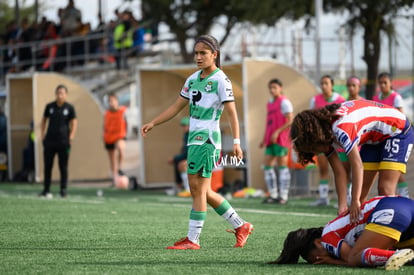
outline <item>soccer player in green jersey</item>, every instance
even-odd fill
[[[200,249],[199,239],[207,213],[207,204],[213,207],[215,211],[233,226],[236,239],[235,247],[243,247],[253,229],[253,225],[243,220],[232,207],[229,202],[220,195],[212,190],[210,185],[211,181],[212,170],[220,155],[221,145],[220,127],[219,123],[222,112],[226,109],[231,125],[234,140],[233,153],[240,161],[243,157],[243,152],[240,145],[240,138],[239,125],[231,82],[220,68],[220,49],[217,40],[209,35],[202,35],[196,40],[194,48],[194,58],[199,70],[188,77],[176,101],[164,111],[142,127],[140,132],[144,138],[153,127],[169,120],[180,112],[183,108],[189,104],[190,114],[190,125],[188,143],[187,170],[192,198],[193,200],[187,236],[166,248],[171,249]]]

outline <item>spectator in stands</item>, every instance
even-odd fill
[[[41,70],[47,71],[56,68],[54,62],[56,57],[58,53],[58,44],[52,42],[55,40],[59,37],[57,33],[55,24],[52,22],[48,22],[45,27],[45,32],[42,43],[43,42],[44,42],[42,46],[41,45],[42,50],[39,57],[42,58],[46,59],[41,66]]]
[[[115,59],[116,51],[114,47],[114,39],[113,35],[109,35],[93,42],[97,45],[96,49],[96,53],[100,54],[100,63],[115,63]],[[99,29],[94,32],[96,33],[108,33],[113,34],[115,27],[117,26],[116,21],[112,20],[111,19],[107,25],[106,24],[104,29]],[[93,33],[90,34],[93,35]]]
[[[158,29],[159,22],[154,20],[151,15],[150,7],[146,5],[145,6],[145,3],[141,5],[143,22],[145,22],[145,25],[148,25],[148,28],[151,34],[152,39],[151,40],[152,44],[156,44],[159,42],[158,38],[159,34]]]
[[[128,69],[127,59],[128,51],[133,45],[133,34],[134,30],[132,26],[131,13],[128,11],[124,11],[121,16],[122,20],[115,28],[114,33],[114,46],[117,52],[116,59],[116,65],[117,69]]]
[[[6,45],[8,43],[10,39],[15,39],[18,31],[18,28],[16,22],[13,20],[6,25],[5,37],[5,41]]]
[[[16,36],[17,43],[28,43],[34,40],[34,35],[35,35],[33,26],[29,23],[28,17],[24,17],[22,21],[20,27]],[[19,62],[22,62],[20,70],[25,70],[29,68],[31,66],[32,52],[31,48],[28,44],[24,46],[20,47],[17,49],[18,53]]]
[[[83,21],[78,20],[77,24],[77,28],[73,31],[73,36],[76,36],[74,41],[71,44],[71,56],[73,57],[72,61],[73,60],[72,64],[79,65],[83,65],[85,61],[84,58],[86,47],[85,43],[87,42],[81,37],[86,37],[86,36],[90,31],[90,24],[88,23],[85,24],[81,22]]]
[[[133,39],[134,40],[133,45],[134,48],[136,53],[139,53],[144,50],[145,38],[144,40],[145,32],[145,28],[140,25],[139,21],[138,21],[134,19],[132,22],[134,30]]]
[[[36,41],[43,40],[43,38],[45,35],[47,26],[49,22],[46,17],[43,16],[40,22],[36,24],[36,30],[34,40]]]
[[[4,52],[3,59],[4,64],[3,67],[3,73],[6,74],[10,72],[15,72],[17,71],[16,66],[17,60],[18,62],[17,50],[15,46],[16,43],[15,38],[9,38],[7,42],[8,47],[7,48]]]
[[[63,36],[71,36],[78,26],[78,22],[82,20],[82,16],[80,10],[76,8],[74,4],[74,0],[69,0],[67,6],[62,10],[61,19],[62,28],[61,32]]]

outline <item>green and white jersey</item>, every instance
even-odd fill
[[[201,145],[209,140],[217,149],[221,149],[221,138],[219,121],[224,108],[224,102],[234,101],[234,97],[231,83],[230,81],[223,71],[218,68],[207,77],[201,80],[200,77],[202,71],[200,70],[188,77],[181,91],[181,96],[189,100],[190,110],[190,127],[189,132],[188,145]]]

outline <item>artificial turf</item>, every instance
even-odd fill
[[[289,231],[300,228],[320,226],[335,217],[336,209],[332,207],[308,207],[311,198],[291,198],[287,205],[262,204],[260,198],[243,198],[231,199],[230,202],[243,218],[254,224],[255,229],[244,248],[233,248],[235,236],[226,232],[230,225],[210,209],[201,235],[201,250],[183,251],[168,250],[165,248],[186,235],[191,204],[191,199],[168,196],[159,191],[129,191],[104,188],[102,197],[97,196],[98,187],[70,187],[68,197],[63,199],[55,195],[54,199],[42,199],[36,196],[41,189],[40,185],[8,184],[0,184],[0,274],[239,274],[356,274],[377,274],[384,269],[354,268],[320,265],[309,265],[302,261],[295,265],[269,265],[265,263],[275,259],[280,253],[284,239]],[[414,274],[414,266],[405,266],[398,274]]]

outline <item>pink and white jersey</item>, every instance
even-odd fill
[[[340,258],[340,252],[341,246],[344,241],[352,247],[354,246],[356,241],[366,227],[369,217],[378,203],[383,197],[377,197],[365,202],[361,207],[360,217],[358,223],[350,223],[350,215],[348,214],[338,217],[327,224],[324,228],[322,234],[322,245],[330,254]]]
[[[379,102],[384,104],[392,106],[396,108],[403,108],[403,101],[402,96],[398,93],[392,90],[390,94],[386,97],[384,99],[382,93],[380,93],[376,94],[373,98],[373,101]]]
[[[289,113],[293,113],[293,107],[289,99],[284,96],[280,96],[274,100],[272,97],[272,101],[268,102],[267,107],[267,113],[265,134],[264,141],[265,145],[268,146],[272,144],[271,137],[275,131],[285,124],[287,121],[286,115]],[[280,133],[276,141],[276,145],[277,144],[284,147],[290,147],[289,132],[289,127]]]
[[[404,114],[393,107],[372,101],[366,100],[357,100],[355,101],[349,101],[342,103],[340,108],[335,113],[342,116],[333,123],[332,128],[334,134],[337,142],[345,151],[347,154],[351,151],[353,147],[366,144],[377,144],[391,137],[397,136],[403,132],[407,124],[407,119]]]
[[[343,97],[339,94],[335,92],[333,92],[331,96],[328,100],[325,99],[323,94],[319,94],[315,96],[311,99],[310,105],[310,109],[316,109],[321,108],[327,105],[332,104],[339,104],[345,102],[345,98]]]

